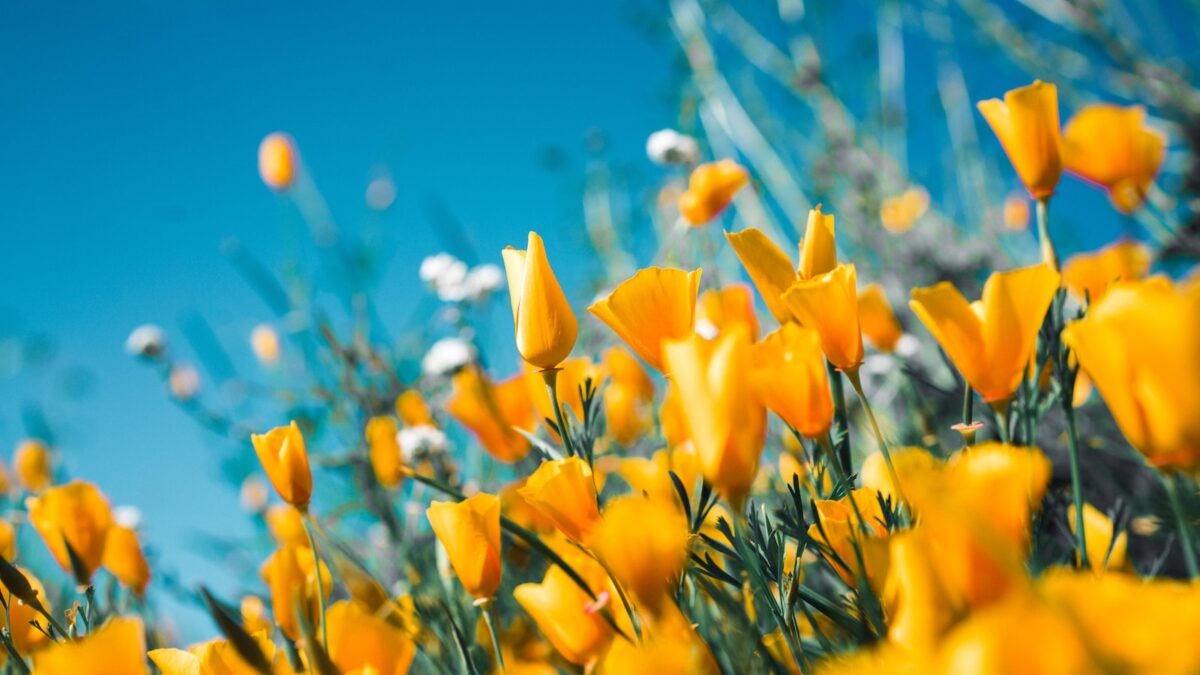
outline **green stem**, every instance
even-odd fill
[[[999,436],[1000,442],[1006,444],[1010,444],[1009,424],[1010,416],[1009,418],[1010,404],[1009,400],[998,403],[993,403],[992,405],[995,415]]]
[[[975,441],[975,430],[971,426],[973,423],[973,415],[974,393],[971,385],[964,377],[964,391],[961,423],[962,427],[961,434],[964,440],[964,444],[967,446],[973,445]]]
[[[1043,261],[1049,263],[1056,272],[1060,269],[1059,262],[1056,250],[1048,231],[1048,207],[1049,197],[1041,198],[1036,201],[1036,213],[1039,239]]]
[[[321,562],[316,542],[309,521],[313,516],[306,513],[302,521],[310,545],[313,558],[314,568],[317,583],[319,615],[322,638],[322,645],[326,653],[328,653],[328,643],[324,586],[321,571]]]
[[[555,368],[541,371],[548,390],[551,402],[554,408],[560,438],[568,456],[576,455],[568,428],[565,423],[564,417],[557,393],[557,378],[559,369]]]
[[[1087,570],[1090,566],[1087,550],[1083,508],[1083,496],[1077,432],[1073,405],[1070,392],[1063,392],[1062,397],[1062,403],[1067,425],[1067,440],[1072,488],[1072,496],[1075,514],[1076,545],[1078,549],[1082,568]]]
[[[871,428],[884,459],[897,497],[902,502],[906,502],[900,480],[893,464],[888,446],[884,438],[872,408],[861,386],[861,380],[857,369],[844,371],[863,407],[867,415]]]
[[[503,675],[505,671],[505,666],[490,607],[492,600],[489,598],[479,603],[486,625],[490,635],[497,665],[499,672]]]
[[[1176,522],[1181,544],[1190,579],[1200,578],[1200,565],[1197,561],[1195,545],[1189,523],[1177,490],[1173,476],[1163,473],[1164,484]]]
[[[848,425],[843,384],[839,372],[834,365],[826,360],[832,396],[835,408],[835,419],[840,430],[846,434]],[[840,453],[839,459],[842,464],[843,473],[850,474],[853,470],[849,443],[848,440],[839,447]]]

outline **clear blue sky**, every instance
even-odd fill
[[[523,240],[527,229],[562,230],[581,216],[569,178],[539,169],[537,150],[546,144],[567,148],[578,176],[586,131],[601,126],[613,140],[615,156],[640,161],[645,134],[673,122],[671,109],[659,92],[670,73],[671,52],[632,27],[620,3],[568,3],[548,1],[510,3],[363,2],[335,3],[52,2],[10,4],[0,12],[0,313],[3,329],[50,334],[62,364],[82,364],[96,376],[92,394],[78,403],[62,402],[59,371],[0,379],[0,447],[6,456],[23,432],[19,411],[28,400],[49,400],[69,472],[98,483],[115,504],[136,504],[145,514],[148,543],[190,584],[213,576],[215,569],[190,552],[194,531],[248,532],[233,490],[220,482],[212,455],[213,441],[164,399],[153,373],[122,353],[128,330],[143,322],[159,322],[179,340],[179,319],[190,312],[203,313],[232,348],[240,348],[253,324],[271,317],[219,253],[220,241],[233,234],[273,264],[282,256],[281,230],[288,213],[256,176],[256,147],[263,135],[279,128],[291,132],[338,219],[353,226],[365,216],[363,194],[371,167],[384,162],[393,173],[400,192],[387,226],[405,244],[391,266],[388,315],[401,316],[421,257],[439,250],[420,205],[437,194],[471,227],[481,252]],[[178,615],[190,638],[202,637],[210,629],[189,612]]]

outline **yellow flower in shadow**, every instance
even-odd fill
[[[536,425],[536,416],[525,374],[519,374],[495,385],[475,367],[464,368],[455,375],[452,394],[445,404],[446,411],[472,432],[485,450],[494,458],[503,462],[512,463],[524,458],[530,450],[530,444],[513,427],[532,432]]]

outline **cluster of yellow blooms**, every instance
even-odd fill
[[[1060,264],[1046,224],[1046,205],[1065,169],[1105,188],[1116,208],[1128,213],[1144,201],[1164,155],[1165,139],[1145,125],[1141,108],[1087,107],[1060,130],[1054,85],[1036,83],[978,105],[1038,207],[1042,262],[990,275],[975,302],[947,282],[911,290],[910,307],[963,378],[968,406],[976,395],[996,412],[996,441],[974,442],[980,425],[964,413],[961,448],[945,457],[923,447],[890,447],[863,388],[864,340],[881,353],[894,353],[904,331],[879,284],[859,285],[856,265],[838,260],[833,214],[811,210],[796,262],[757,228],[725,235],[751,282],[701,290],[701,269],[643,268],[587,309],[624,344],[607,349],[599,361],[572,356],[581,327],[536,232],[524,248],[503,250],[516,345],[527,370],[496,383],[474,362],[459,369],[442,410],[469,430],[492,459],[531,471],[492,493],[461,484],[407,458],[398,429],[439,423],[420,393],[409,388],[389,412],[370,414],[363,430],[365,456],[378,486],[391,491],[411,480],[444,494],[424,511],[437,544],[412,555],[445,564],[440,586],[408,567],[406,593],[393,593],[312,513],[313,475],[304,436],[297,422],[251,437],[258,459],[283,504],[266,514],[278,547],[260,568],[270,602],[248,595],[237,613],[205,594],[224,637],[185,649],[151,649],[147,656],[164,675],[298,672],[388,675],[407,672],[421,656],[438,671],[545,673],[574,668],[601,673],[823,672],[1000,673],[1200,673],[1200,595],[1195,546],[1177,492],[1200,467],[1200,283],[1149,277],[1149,251],[1128,241]],[[1192,582],[1136,576],[1122,527],[1081,497],[1078,441],[1071,409],[1095,387],[1126,439],[1164,479],[1178,517],[1179,540]],[[139,618],[114,610],[105,624],[87,630],[91,604],[68,611],[68,626],[58,626],[36,577],[13,566],[13,527],[0,520],[0,579],[7,588],[6,656],[39,673],[146,673],[146,635]],[[49,451],[31,442],[13,460],[19,482],[28,493],[28,518],[57,560],[84,587],[101,565],[138,596],[150,577],[135,531],[115,523],[105,498],[87,482],[52,486]],[[1064,399],[1073,493],[1067,516],[1074,549],[1046,570],[1029,564],[1052,468],[1032,429],[1055,395]],[[750,179],[747,171],[731,159],[696,167],[677,207],[685,222],[699,227],[718,217]],[[295,180],[297,159],[291,139],[272,134],[259,149],[264,181],[282,191]],[[849,450],[843,380],[851,386],[877,447],[855,467]],[[929,207],[929,194],[915,187],[881,214],[887,228],[902,232]],[[777,467],[762,466],[771,413],[790,431]],[[780,327],[761,336],[754,291]],[[622,451],[658,434],[664,446],[648,457]],[[450,570],[479,610],[476,620],[463,610]],[[666,378],[657,407],[655,370]],[[725,653],[731,640],[746,657]]]

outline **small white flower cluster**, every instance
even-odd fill
[[[455,337],[448,337],[437,341],[430,348],[422,360],[422,370],[426,375],[435,376],[441,376],[459,370],[474,359],[475,353],[474,347],[466,341]]]
[[[129,505],[124,505],[115,507],[112,512],[114,522],[118,525],[127,529],[136,530],[139,528],[142,521],[142,513],[137,507]]]
[[[411,462],[418,453],[438,453],[444,451],[447,446],[447,438],[444,432],[437,428],[429,425],[417,425],[419,426],[405,427],[400,429],[397,434],[397,440],[401,448],[403,461],[407,464]]]
[[[447,302],[479,302],[485,300],[492,293],[499,289],[503,280],[503,274],[499,267],[493,264],[482,264],[470,269],[463,261],[445,252],[424,258],[418,271],[421,280],[435,291],[440,300]]]
[[[700,153],[699,144],[695,138],[678,132],[672,129],[662,129],[651,134],[648,138],[646,144],[646,152],[651,161],[660,165],[687,164],[693,164],[698,161]]]

